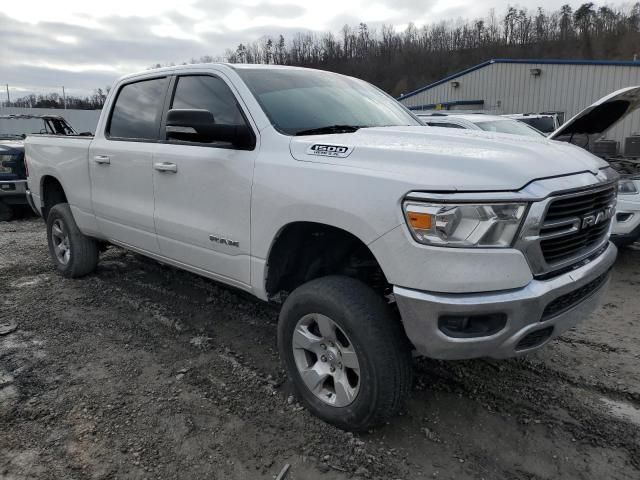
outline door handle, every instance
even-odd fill
[[[95,163],[100,164],[110,164],[110,157],[105,155],[95,155],[94,158]]]
[[[164,162],[162,163],[154,163],[154,169],[161,172],[172,173],[176,173],[177,171],[177,165],[172,163]]]

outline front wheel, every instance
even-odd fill
[[[59,273],[67,277],[74,278],[86,275],[94,271],[98,263],[99,253],[97,242],[86,236],[78,229],[68,204],[62,203],[56,205],[50,209],[47,219],[47,237],[50,255]]]
[[[280,314],[278,329],[278,346],[288,375],[300,400],[316,416],[345,430],[362,431],[383,423],[387,418],[398,413],[409,394],[412,375],[411,348],[400,323],[384,300],[362,282],[348,277],[331,276],[314,280],[296,289],[286,300]]]

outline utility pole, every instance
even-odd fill
[[[64,109],[66,110],[67,108],[66,99],[65,88],[66,87],[62,86],[63,100]]]
[[[9,107],[11,106],[9,90],[9,86],[7,82],[6,87],[7,103],[7,107]]]

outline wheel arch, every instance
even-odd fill
[[[268,250],[263,279],[265,293],[270,300],[281,301],[295,288],[308,281],[322,276],[339,274],[357,278],[381,293],[387,293],[389,286],[380,263],[366,243],[356,235],[340,227],[321,222],[303,221],[293,221],[282,226],[274,237]]]
[[[67,203],[68,199],[63,186],[59,179],[53,175],[45,174],[40,178],[40,192],[42,216],[46,222],[46,220],[50,209],[57,204],[62,203]]]

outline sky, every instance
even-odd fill
[[[109,0],[99,2],[88,0],[39,1],[29,0],[3,0],[0,11],[0,101],[6,101],[4,84],[9,84],[12,99],[28,93],[61,92],[61,85],[65,86],[67,94],[86,95],[96,88],[111,85],[119,76],[145,69],[154,64],[179,63],[206,55],[222,57],[226,49],[255,40],[265,35],[288,34],[304,30],[338,32],[344,24],[356,25],[363,21],[375,26],[384,23],[403,29],[409,21],[419,25],[446,20],[484,18],[492,7],[501,15],[513,1],[501,0],[320,0],[305,1],[285,0]],[[553,0],[538,0],[533,3],[521,2],[533,9],[538,6],[548,9],[557,8],[560,3]],[[574,7],[580,3],[569,1]]]

